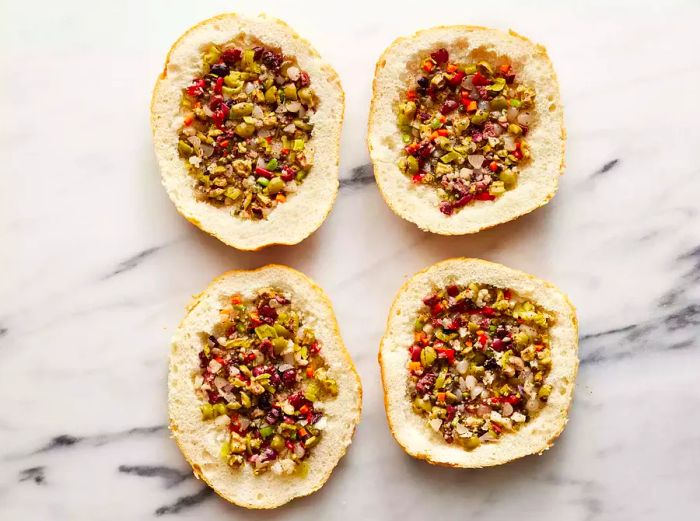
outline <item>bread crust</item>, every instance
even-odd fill
[[[231,13],[225,13],[203,21],[190,28],[173,44],[166,57],[165,65],[154,86],[150,110],[153,139],[163,184],[178,212],[194,225],[225,243],[240,250],[253,251],[276,244],[291,245],[299,243],[320,227],[332,208],[339,186],[338,176],[340,140],[344,111],[344,94],[338,75],[332,67],[323,61],[316,50],[283,21],[263,15],[253,18]],[[311,120],[316,124],[309,144],[315,151],[315,164],[295,195],[286,202],[277,206],[266,219],[258,221],[247,220],[230,215],[229,210],[196,200],[193,193],[194,183],[177,151],[177,132],[182,120],[179,109],[181,90],[188,85],[201,68],[199,48],[204,42],[224,43],[242,34],[249,35],[268,45],[279,47],[287,54],[295,57],[301,68],[309,72],[314,90],[320,101],[317,111]]]
[[[532,454],[541,454],[551,447],[566,425],[578,369],[578,325],[574,306],[567,296],[550,283],[528,274],[494,263],[478,259],[464,258],[453,258],[439,262],[424,269],[406,281],[399,290],[390,310],[385,333],[381,340],[378,358],[384,392],[384,402],[388,423],[393,436],[404,451],[413,457],[435,465],[464,468],[479,468],[502,464]],[[408,347],[411,343],[413,318],[432,284],[440,286],[450,283],[473,281],[492,284],[498,287],[508,287],[554,313],[557,322],[550,330],[552,346],[552,369],[546,382],[554,386],[550,399],[538,415],[514,433],[510,433],[495,443],[484,444],[471,452],[445,442],[443,438],[428,428],[424,418],[413,411],[406,393],[408,381]]]
[[[566,134],[557,78],[546,48],[511,30],[507,32],[479,26],[455,25],[433,27],[395,40],[382,54],[376,64],[368,125],[367,143],[378,187],[387,204],[395,214],[427,231],[443,235],[461,235],[474,233],[520,217],[548,203],[556,192],[560,175],[564,172]],[[536,86],[535,111],[539,121],[528,135],[528,143],[533,156],[529,164],[522,168],[518,185],[494,201],[477,201],[447,217],[438,210],[439,199],[434,188],[429,186],[415,186],[398,168],[397,164],[403,146],[394,110],[400,92],[407,87],[403,79],[407,63],[439,45],[454,50],[461,56],[475,51],[507,56],[513,61],[523,82]]]
[[[206,289],[195,296],[186,309],[187,313],[175,332],[171,347],[168,382],[169,426],[173,438],[193,470],[194,475],[212,488],[219,496],[232,503],[250,509],[270,509],[278,507],[298,497],[309,495],[323,486],[340,460],[347,452],[361,415],[362,391],[360,379],[349,353],[344,345],[331,303],[324,291],[314,282],[299,271],[282,265],[270,264],[254,270],[231,270],[214,279]],[[213,324],[218,318],[218,302],[232,292],[247,293],[272,285],[292,293],[294,302],[314,326],[314,331],[323,344],[322,354],[338,385],[339,393],[335,399],[324,403],[327,425],[322,438],[309,457],[309,473],[305,476],[276,476],[270,472],[255,477],[249,468],[233,469],[220,459],[218,452],[220,445],[205,446],[205,442],[217,433],[217,426],[202,420],[190,373],[198,368],[198,354],[201,342],[195,337],[204,323]]]

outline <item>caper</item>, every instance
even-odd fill
[[[499,175],[500,180],[502,181],[507,188],[512,188],[515,184],[517,179],[516,174],[512,170],[508,169],[504,169]]]
[[[287,340],[283,338],[276,338],[272,340],[273,347],[275,354],[279,355],[280,354],[287,348],[288,344]]]
[[[225,405],[221,403],[218,403],[213,406],[213,411],[216,416],[225,415],[227,410]]]

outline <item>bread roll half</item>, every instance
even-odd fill
[[[562,105],[555,73],[545,48],[515,33],[474,26],[444,26],[421,31],[394,41],[379,58],[375,71],[368,129],[368,145],[378,186],[386,202],[395,213],[424,230],[443,235],[470,234],[514,219],[546,204],[555,194],[564,166],[565,136]],[[484,175],[498,182],[502,171],[512,164],[504,165],[505,158],[498,158],[492,166],[490,161],[480,166],[478,160],[466,160],[468,154],[478,158],[481,151],[468,150],[468,143],[458,142],[463,147],[457,160],[439,165],[444,171],[454,167],[454,176],[472,180],[473,186],[462,189],[446,188],[456,206],[441,210],[441,204],[448,204],[439,192],[440,184],[422,184],[419,179],[425,173],[425,158],[446,153],[451,147],[441,152],[428,150],[419,160],[418,178],[413,178],[400,170],[399,163],[406,155],[405,149],[413,143],[431,146],[444,137],[418,137],[413,140],[397,123],[398,113],[410,90],[419,111],[414,121],[429,126],[432,120],[419,121],[421,110],[431,98],[415,81],[422,76],[430,76],[431,65],[423,62],[439,49],[449,54],[450,69],[459,65],[459,75],[451,88],[449,82],[455,78],[452,72],[447,72],[448,88],[458,89],[465,65],[486,62],[496,67],[507,63],[516,83],[534,89],[534,100],[526,115],[527,125],[520,128],[516,139],[525,139],[530,156],[518,165],[517,184],[510,173],[506,173],[506,190],[479,191]],[[433,126],[449,138],[454,135],[454,117],[473,116],[477,106],[467,109],[469,98],[475,91],[471,82],[454,95],[466,95],[456,107],[446,107],[447,121],[442,128]],[[495,131],[507,135],[509,123],[518,123],[514,115]],[[424,114],[440,116],[438,105]],[[471,136],[483,143],[487,142],[488,132],[482,136]],[[497,86],[488,96],[495,96],[504,92]],[[476,129],[473,123],[462,135],[467,136]],[[431,63],[437,67],[441,65],[438,57]],[[504,119],[509,110],[504,107],[502,111]],[[488,89],[494,88],[487,83],[482,83]],[[436,173],[434,167],[428,174]]]
[[[330,301],[321,288],[298,271],[279,265],[270,265],[251,271],[230,271],[217,278],[192,301],[172,340],[168,379],[170,428],[173,437],[198,478],[204,481],[226,500],[246,508],[263,509],[275,508],[295,498],[311,494],[323,485],[348,448],[361,412],[361,384],[349,354],[344,346]],[[273,291],[285,296],[304,327],[312,329],[318,348],[317,354],[310,363],[316,368],[292,362],[298,375],[289,383],[282,374],[290,368],[288,354],[271,354],[263,361],[253,356],[244,359],[253,376],[248,378],[225,359],[241,347],[235,342],[219,355],[221,335],[239,335],[220,330],[223,315],[232,309],[231,301],[249,303],[265,291]],[[287,396],[300,392],[307,396],[310,379],[318,376],[322,365],[324,382],[331,378],[336,388],[333,395],[324,395],[300,407]],[[286,469],[282,463],[284,441],[296,450],[317,429],[321,434],[303,458],[303,465]],[[247,434],[262,441],[262,448],[280,446],[277,457],[256,467],[251,456],[263,450],[246,451],[242,440]],[[293,358],[303,341],[294,336],[287,342]],[[233,430],[242,426],[239,448],[233,453]],[[212,363],[219,372],[216,379],[202,377],[205,370],[211,370]],[[255,389],[256,383],[276,385],[277,391]],[[266,366],[277,381],[259,379]],[[245,348],[246,356],[258,349],[262,344],[254,340],[254,344]],[[306,430],[280,430],[300,421]],[[246,334],[253,339],[262,331],[249,329]],[[202,354],[208,341],[217,347]],[[216,359],[224,363],[228,374],[223,374]],[[272,338],[276,349],[283,336]],[[232,465],[228,458],[233,455],[240,460]],[[263,429],[253,430],[254,422],[263,425]],[[232,436],[230,445],[221,445],[228,437]],[[245,392],[247,402],[237,402]],[[212,418],[212,408],[222,410]],[[212,388],[221,393],[211,398]],[[273,431],[283,433],[277,441]],[[237,384],[226,391],[229,382]],[[272,419],[267,419],[274,408]]]
[[[416,274],[405,283],[393,302],[379,354],[388,424],[397,442],[410,456],[443,466],[473,468],[497,465],[531,454],[539,454],[549,448],[564,428],[572,398],[578,365],[578,331],[575,310],[565,295],[548,282],[501,265],[476,259],[455,258],[440,262]],[[462,317],[472,317],[457,324],[447,323],[440,309],[460,305],[461,296],[466,296]],[[431,371],[433,376],[427,390],[411,391],[413,385]],[[423,334],[431,337],[438,328],[444,341],[432,341],[420,349]],[[546,315],[547,327],[535,331],[530,320],[542,320]],[[490,288],[491,294],[498,293],[498,304],[487,293],[473,294],[479,288]],[[428,297],[447,287],[449,294],[444,300]],[[415,323],[418,317],[435,312],[436,319]],[[503,309],[519,319],[503,318],[499,309]],[[440,374],[445,385],[433,384]],[[457,412],[462,404],[464,412]]]
[[[297,244],[320,226],[330,211],[338,190],[339,143],[344,111],[344,94],[337,74],[308,43],[283,22],[263,15],[253,18],[232,14],[223,14],[197,24],[182,35],[170,49],[164,68],[155,85],[151,106],[151,118],[155,150],[165,189],[179,212],[190,222],[229,245],[242,250],[256,250],[272,244]],[[265,195],[275,199],[275,207],[263,218],[244,218],[232,211],[237,205],[223,196],[216,202],[196,197],[197,179],[189,173],[187,161],[178,150],[183,124],[187,119],[181,107],[184,91],[197,79],[202,77],[205,65],[203,57],[211,43],[218,46],[235,45],[243,49],[258,46],[273,50],[295,60],[297,73],[299,68],[307,74],[315,97],[315,111],[310,117],[310,138],[305,144],[304,154],[313,155],[313,164],[294,192],[283,192],[286,201],[276,204],[277,191]],[[252,158],[251,180],[255,182],[257,160],[269,161],[273,157],[282,167],[289,154],[273,150],[280,147],[276,137],[271,143],[273,152]],[[251,137],[264,139],[269,132],[258,124],[264,119],[257,116],[258,131]],[[243,139],[232,134],[223,146],[233,148]],[[226,92],[233,92],[226,82],[223,97],[232,106]],[[293,142],[294,129],[281,131]],[[293,102],[295,116],[299,111],[296,93]],[[232,128],[239,120],[225,122]],[[283,83],[273,83],[281,92]],[[241,88],[248,89],[249,83],[241,83]],[[238,71],[238,66],[231,65],[231,70]],[[300,153],[290,145],[292,153]],[[245,191],[238,200],[244,201]],[[231,111],[226,108],[226,120]],[[267,93],[269,85],[261,88]],[[218,182],[212,174],[211,181]],[[279,169],[273,176],[279,177]]]

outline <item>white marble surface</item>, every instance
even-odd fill
[[[621,520],[690,519],[700,508],[700,369],[700,169],[698,162],[700,99],[700,6],[697,2],[573,3],[489,2],[353,3],[350,8],[323,2],[252,3],[241,6],[252,13],[263,9],[284,19],[307,37],[340,74],[347,96],[341,167],[342,188],[331,216],[317,233],[300,245],[242,254],[205,235],[178,216],[160,185],[150,139],[148,109],[151,87],[169,46],[187,26],[210,15],[240,7],[234,2],[37,2],[27,0],[1,4],[0,154],[2,159],[0,285],[0,520],[100,520],[149,519],[157,516],[212,520],[461,519]],[[190,296],[225,269],[257,266],[270,262],[287,263],[316,279],[331,294],[344,336],[364,381],[364,413],[351,450],[322,491],[273,512],[252,513],[223,502],[196,481],[166,431],[166,361],[168,340]],[[427,235],[390,213],[370,177],[364,134],[375,58],[395,36],[440,23],[466,23],[512,27],[547,46],[560,79],[569,136],[566,173],[554,202],[528,216],[471,237],[449,238]],[[582,360],[570,423],[556,446],[546,454],[488,470],[464,471],[432,467],[407,457],[390,437],[385,421],[376,355],[389,303],[406,277],[433,262],[459,254],[499,261],[553,281],[569,294],[579,310]]]

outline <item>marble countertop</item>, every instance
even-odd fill
[[[437,12],[424,12],[426,3],[349,3],[342,7],[325,2],[245,4],[245,12],[265,11],[284,19],[310,40],[339,73],[346,93],[346,117],[342,142],[341,189],[333,211],[321,229],[300,245],[247,253],[234,251],[190,225],[178,215],[161,186],[151,144],[148,109],[153,82],[170,44],[193,22],[238,7],[236,2],[3,2],[0,154],[2,161],[0,277],[0,518],[4,520],[110,520],[163,518],[224,520],[457,519],[625,520],[688,519],[700,509],[700,368],[700,187],[699,146],[700,6],[697,2],[571,3],[566,7],[545,2],[439,2]],[[332,297],[344,337],[364,383],[364,412],[351,449],[322,491],[271,512],[249,512],[221,501],[194,477],[166,430],[166,376],[168,341],[192,294],[226,269],[255,267],[271,262],[285,263],[313,277]],[[516,221],[473,236],[450,238],[426,234],[392,214],[376,190],[364,140],[374,62],[393,37],[445,22],[512,28],[547,46],[560,80],[568,131],[567,168],[558,193],[550,205]],[[405,278],[435,261],[460,254],[494,260],[551,280],[570,295],[579,312],[581,366],[569,425],[551,451],[496,468],[468,471],[433,467],[404,455],[387,430],[376,356],[390,302]]]

